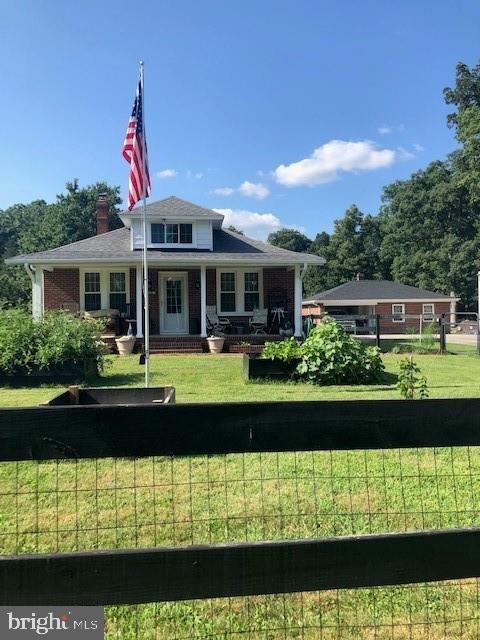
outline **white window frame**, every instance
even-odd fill
[[[254,311],[245,311],[244,308],[245,281],[244,276],[245,273],[258,273],[259,285],[259,308],[264,308],[263,283],[263,269],[258,267],[232,268],[224,267],[216,270],[216,291],[217,315],[234,316],[252,316]],[[221,309],[221,273],[231,273],[235,273],[236,286],[235,297],[236,305],[236,312],[223,312]]]
[[[147,242],[149,247],[154,248],[197,248],[197,235],[195,222],[191,220],[174,220],[162,219],[160,220],[153,220],[148,223],[147,228]],[[173,224],[180,225],[183,224],[192,224],[192,243],[156,243],[152,242],[152,224],[161,224],[165,225],[165,238],[166,236],[166,224]],[[180,228],[178,228],[178,236],[180,240]]]
[[[435,318],[435,304],[433,303],[423,303],[422,306],[422,320],[425,322],[433,322]],[[425,311],[425,306],[431,307],[431,311]]]
[[[125,273],[126,297],[126,303],[129,304],[131,302],[130,297],[130,268],[116,268],[112,267],[106,268],[90,267],[92,268],[82,268],[80,271],[80,310],[85,312],[85,273],[100,273],[100,283],[101,309],[106,309],[110,308],[110,273]]]
[[[405,304],[403,303],[393,303],[392,306],[392,322],[397,323],[404,323],[405,321]],[[402,311],[401,312],[395,311],[395,307],[401,307]],[[402,315],[401,319],[396,319],[395,316]]]

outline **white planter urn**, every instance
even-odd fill
[[[126,356],[131,354],[134,348],[136,340],[135,336],[122,336],[115,339],[116,344],[120,356]]]
[[[224,337],[212,336],[207,338],[207,340],[210,352],[218,354],[222,352],[225,340]]]

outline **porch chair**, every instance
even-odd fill
[[[266,334],[267,325],[268,317],[268,309],[263,308],[261,309],[254,309],[253,314],[250,320],[250,328],[253,334]]]
[[[229,319],[225,317],[219,317],[217,313],[216,306],[214,305],[212,306],[206,306],[207,328],[208,332],[219,332],[224,333],[231,328],[231,323]]]

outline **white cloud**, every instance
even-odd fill
[[[378,127],[378,133],[382,135],[386,135],[391,133],[404,131],[406,125],[402,124],[398,124],[400,125],[385,125]]]
[[[246,210],[233,209],[229,208],[218,208],[213,210],[225,216],[223,225],[225,228],[232,225],[241,230],[248,236],[263,240],[271,233],[285,227],[291,228],[304,229],[289,225],[283,224],[278,217],[271,213],[259,213]]]
[[[193,171],[189,169],[186,173],[187,177],[190,178],[200,179],[204,177],[204,173],[202,172],[193,172]]]
[[[235,189],[230,187],[219,187],[221,188],[214,189],[212,193],[216,195],[223,196],[228,196],[232,195],[235,191]]]
[[[174,177],[178,175],[177,171],[173,169],[166,169],[156,173],[157,178],[162,179],[164,179]]]
[[[217,188],[212,191],[213,194],[221,196],[229,196],[236,192],[241,193],[243,196],[256,198],[262,200],[268,196],[270,192],[267,186],[261,183],[253,183],[245,180],[237,189],[230,187],[223,187]]]
[[[275,169],[274,176],[277,182],[285,186],[292,187],[305,185],[310,186],[327,183],[337,180],[340,172],[352,172],[374,170],[392,165],[396,158],[396,151],[389,149],[377,149],[374,142],[367,140],[354,142],[339,140],[333,140],[315,149],[311,157],[286,165],[282,164]]]
[[[398,153],[397,152],[398,157],[402,160],[407,160],[411,159],[415,157],[415,154],[409,151],[403,147],[398,145],[397,149]]]
[[[412,145],[416,152],[421,152],[425,151],[425,147],[420,144],[415,143]]]
[[[265,198],[269,195],[270,191],[264,184],[260,183],[255,183],[244,181],[239,188],[239,192],[248,197],[253,197],[261,200]]]

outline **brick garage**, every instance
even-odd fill
[[[419,329],[419,317],[423,312],[423,302],[404,302],[399,301],[399,304],[404,304],[405,308],[405,317],[404,322],[394,322],[392,316],[392,303],[380,303],[376,305],[376,313],[381,316],[380,324],[382,333],[403,333],[407,329]],[[450,314],[450,302],[434,302],[434,315]],[[418,316],[410,319],[409,315]]]
[[[455,313],[457,298],[440,293],[396,282],[383,280],[366,280],[358,273],[356,279],[304,299],[302,305],[302,316],[311,316],[316,324],[326,312],[340,321],[348,324],[349,330],[353,331],[353,325],[358,333],[372,333],[375,329],[375,318],[377,314],[381,316],[381,333],[391,334],[403,333],[408,329],[419,329],[421,315],[424,323],[432,322],[428,318],[431,313],[436,317],[444,314],[448,316]],[[404,316],[402,321],[393,321],[394,305],[400,305],[395,310],[395,315]],[[426,309],[423,305],[429,305]]]

